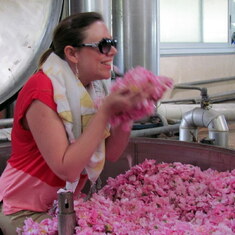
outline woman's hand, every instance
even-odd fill
[[[115,118],[115,116],[123,116],[127,115],[137,108],[143,102],[147,100],[154,100],[153,95],[155,91],[152,86],[153,85],[149,84],[143,88],[137,88],[133,86],[128,88],[123,89],[119,89],[116,91],[112,92],[112,94],[105,99],[102,108],[107,109],[111,118]],[[131,131],[133,121],[131,119],[129,116],[125,119],[122,118],[120,122],[116,123],[111,128],[111,135],[106,141],[106,156],[108,160],[112,161],[116,161],[121,155],[125,149],[128,143],[130,131]]]
[[[147,89],[140,89],[124,88],[113,92],[108,96],[104,99],[102,104],[100,107],[101,110],[109,116],[119,115],[123,113],[126,113],[138,107],[139,104],[145,100],[151,98],[152,94],[151,93],[151,88]]]

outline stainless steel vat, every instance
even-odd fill
[[[181,141],[160,139],[152,138],[146,138],[138,137],[136,138],[131,138],[129,143],[125,151],[117,162],[106,162],[105,167],[101,175],[102,186],[104,186],[106,182],[109,177],[115,177],[120,174],[125,173],[130,167],[142,162],[146,159],[155,159],[157,163],[166,162],[180,162],[186,164],[191,164],[199,167],[203,170],[210,168],[215,169],[219,171],[224,171],[231,170],[235,169],[235,150],[210,145],[195,143]],[[10,155],[11,150],[11,146],[10,142],[8,143],[0,143],[0,176],[6,165],[6,162]],[[88,193],[90,188],[89,182],[88,181],[83,190],[84,193]]]
[[[187,164],[192,164],[198,166],[204,170],[210,168],[220,171],[232,170],[235,169],[235,150],[211,145],[173,140],[160,139],[152,138],[139,137],[135,138],[131,138],[127,147],[125,151],[117,162],[112,163],[107,161],[104,170],[101,176],[103,183],[109,176],[113,177],[129,169],[130,165],[134,165],[139,163],[146,159],[155,159],[157,163],[164,162],[181,162]],[[0,143],[0,163],[1,169],[4,168],[6,160],[9,158],[11,150],[11,142],[5,143]]]
[[[138,65],[142,66],[150,70],[155,74],[159,74],[159,27],[158,0],[130,0],[126,1],[108,0],[98,0],[64,1],[64,7],[62,10],[63,0],[34,0],[30,1],[24,0],[19,1],[11,0],[2,0],[0,6],[0,49],[1,53],[0,60],[0,78],[0,105],[7,101],[18,92],[27,80],[30,75],[36,70],[38,60],[43,51],[49,47],[51,42],[52,31],[62,15],[62,17],[78,12],[89,11],[96,11],[101,12],[107,25],[114,37],[118,39],[118,53],[115,59],[114,64],[123,72]]]
[[[199,167],[203,170],[210,168],[215,169],[219,171],[224,171],[231,170],[235,169],[235,150],[209,145],[204,144],[187,142],[175,140],[170,140],[150,138],[132,138],[126,150],[118,161],[114,163],[106,162],[105,168],[102,174],[101,178],[104,184],[108,177],[114,177],[124,172],[129,169],[130,164],[135,165],[142,162],[146,159],[155,159],[157,163],[164,162],[179,162],[187,164],[191,164]]]
[[[24,0],[17,1],[13,0],[1,0],[0,7],[0,56],[0,105],[17,93],[28,78],[36,69],[38,60],[42,52],[50,46],[52,33],[54,27],[59,21],[61,14],[63,0],[30,0],[32,1]]]

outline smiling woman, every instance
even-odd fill
[[[131,129],[123,130],[122,125],[125,125],[125,120],[116,126],[110,126],[111,117],[132,110],[140,104],[154,99],[153,94],[154,90],[141,88],[135,91],[129,87],[122,87],[110,93],[106,81],[110,79],[113,60],[117,52],[116,45],[103,19],[102,15],[96,12],[84,12],[71,15],[63,19],[56,27],[53,33],[52,44],[41,56],[38,69],[28,80],[19,93],[14,110],[14,122],[12,130],[12,152],[5,169],[0,178],[0,227],[4,234],[15,234],[16,228],[22,227],[25,218],[29,217],[38,222],[51,216],[47,213],[57,196],[58,190],[62,188],[74,192],[74,197],[78,197],[88,178],[91,184],[91,192],[97,189],[97,185],[106,160],[116,161],[127,146]],[[93,45],[98,42],[98,47],[78,47],[78,45]],[[101,101],[98,108],[97,101]]]
[[[61,15],[62,6],[63,0],[54,0],[46,1],[42,0],[32,1],[23,0],[19,1],[9,0],[2,0],[0,6],[0,49],[1,53],[0,60],[0,68],[1,66],[0,75],[0,105],[4,107],[3,103],[12,97],[16,93],[17,93],[29,77],[36,69],[37,65],[37,61],[41,53],[50,46],[52,30],[59,20]]]

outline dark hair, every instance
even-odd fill
[[[65,58],[64,52],[64,48],[68,45],[74,46],[75,47],[79,44],[83,43],[83,41],[85,38],[85,30],[92,24],[97,21],[104,21],[102,15],[96,12],[82,12],[84,13],[80,13],[72,15],[64,19],[59,23],[55,29],[53,34],[52,45],[48,50],[43,53],[39,61],[39,67],[43,64],[49,55],[53,52],[63,59]]]

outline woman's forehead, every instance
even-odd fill
[[[85,33],[86,37],[85,35],[84,43],[93,42],[97,42],[104,38],[111,38],[110,32],[109,31],[106,25],[103,21],[96,21],[88,27]]]

